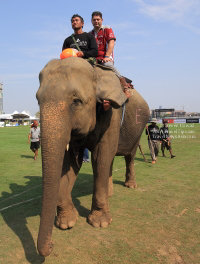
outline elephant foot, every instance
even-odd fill
[[[63,230],[70,228],[72,228],[78,219],[78,212],[74,206],[71,206],[69,209],[64,211],[64,210],[59,207],[58,207],[57,211],[57,215],[55,219],[55,225],[59,228]]]
[[[124,186],[128,188],[136,188],[137,187],[137,183],[129,181],[128,181],[124,183]]]
[[[88,217],[88,222],[94,227],[103,227],[103,228],[108,226],[112,221],[112,218],[109,212],[106,212],[102,210],[101,211],[97,210],[93,210],[91,214]]]

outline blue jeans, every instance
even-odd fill
[[[87,148],[85,148],[84,151],[83,160],[89,160],[89,153]]]
[[[106,66],[112,69],[113,71],[119,79],[123,77],[122,76],[119,71],[118,71],[114,65],[113,61],[107,61],[109,62],[105,62],[103,63],[102,61],[102,65],[105,66]]]

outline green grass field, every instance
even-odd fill
[[[138,186],[135,190],[123,187],[125,168],[124,157],[116,157],[113,170],[114,188],[114,194],[109,201],[113,221],[109,227],[104,229],[96,229],[89,225],[86,221],[91,205],[93,181],[91,163],[84,163],[73,190],[73,201],[79,213],[79,219],[72,229],[63,231],[53,227],[53,235],[54,249],[51,255],[45,259],[37,253],[36,247],[40,216],[42,191],[41,186],[41,155],[40,150],[38,160],[34,162],[32,153],[27,142],[29,127],[12,127],[0,128],[0,210],[1,214],[0,221],[0,263],[20,263],[42,263],[53,264],[57,263],[92,264],[130,263],[145,264],[172,264],[179,263],[196,264],[200,263],[200,172],[200,124],[192,124],[188,127],[177,124],[177,127],[170,125],[170,130],[174,138],[172,142],[173,153],[177,158],[171,159],[168,151],[166,151],[166,159],[162,157],[160,152],[155,166],[151,164],[147,141],[144,133],[141,139],[141,146],[149,162],[145,163],[138,148],[135,163],[136,177]]]

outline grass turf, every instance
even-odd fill
[[[85,264],[96,263],[101,264],[108,263],[126,263],[153,264],[162,263],[166,264],[177,263],[184,263],[193,264],[200,263],[200,228],[199,223],[200,211],[199,178],[200,124],[185,126],[178,124],[169,126],[173,136],[172,145],[173,152],[176,158],[170,159],[169,151],[165,153],[167,157],[163,158],[160,152],[155,166],[151,164],[146,137],[143,133],[141,140],[141,146],[149,162],[145,163],[139,149],[136,153],[135,168],[138,187],[134,190],[123,187],[125,168],[124,157],[116,157],[113,170],[114,188],[114,195],[109,200],[113,223],[106,229],[96,229],[86,223],[86,218],[90,210],[91,204],[93,184],[91,163],[84,163],[73,190],[73,201],[79,213],[79,220],[72,229],[65,231],[60,230],[54,227],[53,232],[54,251],[45,261],[45,263],[78,263]],[[45,259],[37,254],[36,245],[41,206],[41,155],[39,150],[39,156],[37,161],[33,161],[33,155],[27,143],[29,127],[12,127],[0,128],[0,177],[1,181],[0,190],[0,210],[1,214],[0,221],[0,263],[43,263]]]

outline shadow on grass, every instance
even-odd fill
[[[25,176],[25,178],[29,179],[25,186],[19,185],[14,183],[10,184],[10,189],[13,193],[2,192],[1,203],[2,201],[5,205],[5,201],[8,207],[11,204],[17,204],[12,207],[5,210],[0,209],[3,218],[6,223],[13,231],[19,238],[21,242],[24,249],[25,255],[28,262],[34,264],[38,264],[43,263],[45,259],[37,253],[37,250],[32,236],[27,226],[27,218],[39,215],[41,210],[41,197],[33,201],[35,202],[29,202],[17,205],[21,199],[23,198],[23,202],[30,199],[30,193],[33,186],[41,184],[41,177],[37,176]],[[19,201],[17,194],[21,193],[24,191],[23,196]],[[37,188],[40,189],[40,196],[41,194],[41,186]],[[26,191],[27,189],[31,189],[27,192]],[[37,196],[39,196],[37,192]]]
[[[24,176],[29,180],[25,186],[19,185],[14,183],[10,184],[11,193],[6,192],[2,192],[2,195],[0,199],[1,205],[0,211],[5,222],[10,228],[16,234],[20,240],[24,249],[25,255],[28,262],[32,264],[39,264],[44,262],[45,258],[39,255],[37,251],[35,243],[31,233],[27,226],[27,218],[36,216],[40,215],[41,209],[41,197],[42,193],[41,176]],[[86,196],[92,194],[93,190],[93,186],[92,175],[88,174],[82,174],[80,173],[72,192],[72,197],[74,204],[78,211],[81,216],[86,218],[89,214],[90,210],[81,205],[78,197]],[[13,207],[8,208],[9,206],[15,204]],[[39,226],[38,224],[37,230],[38,232]],[[32,201],[27,201],[32,199]],[[39,186],[36,188],[34,187]]]
[[[135,160],[136,161],[145,162],[144,159],[145,158],[141,158],[135,157],[134,161]],[[146,159],[147,161],[147,158]]]
[[[34,159],[34,155],[21,155],[22,158],[33,159]]]
[[[125,182],[124,181],[114,180],[113,179],[113,184],[117,184],[123,186],[127,188],[124,184]]]
[[[76,198],[90,195],[93,193],[93,175],[91,174],[87,174],[81,173],[77,176],[79,177],[75,184],[73,189],[72,192],[72,199],[76,208],[78,211],[80,216],[81,216],[87,219],[88,216],[90,212],[90,210],[81,205],[80,201]],[[92,201],[91,199],[91,203],[92,205]]]

